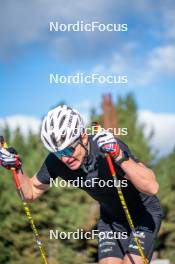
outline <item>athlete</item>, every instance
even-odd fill
[[[0,161],[1,165],[8,169],[12,167],[16,167],[21,184],[23,192],[27,201],[33,201],[42,195],[45,191],[49,189],[51,179],[56,179],[58,176],[67,181],[80,179],[83,184],[79,187],[84,190],[100,204],[100,218],[97,225],[100,234],[105,234],[105,236],[99,236],[98,247],[99,264],[127,264],[132,263],[139,264],[143,263],[133,236],[138,237],[147,260],[150,261],[152,256],[155,240],[160,227],[162,216],[162,210],[158,199],[155,195],[157,194],[159,187],[154,172],[143,164],[132,154],[127,145],[120,140],[115,138],[112,133],[105,130],[100,131],[94,135],[89,136],[86,132],[82,117],[77,111],[65,105],[54,108],[48,112],[42,123],[41,138],[44,145],[50,152],[44,161],[38,172],[31,179],[21,172],[21,163],[19,155],[16,154],[12,148],[8,150],[0,149]],[[116,189],[116,184],[120,184],[130,213],[135,226],[136,233],[132,232],[129,226]],[[109,169],[105,156],[106,151],[112,157],[112,161],[117,172],[118,182],[114,182]]]

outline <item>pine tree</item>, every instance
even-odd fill
[[[134,154],[135,155],[144,163],[149,165],[153,163],[154,159],[153,153],[151,152],[150,141],[150,137],[146,138],[143,131],[144,127],[144,125],[140,125],[138,122],[138,118],[137,107],[134,97],[131,93],[124,98],[119,97],[118,101],[116,105],[116,110],[118,117],[119,128],[127,128],[127,135],[123,135],[119,136],[129,147]]]

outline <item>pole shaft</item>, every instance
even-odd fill
[[[41,256],[44,264],[49,264],[46,255],[45,250],[39,237],[39,234],[35,225],[34,220],[31,213],[28,203],[25,201],[25,197],[23,193],[19,179],[15,168],[13,168],[11,169],[13,177],[17,190],[22,201],[24,210],[27,218],[29,222],[35,238],[36,243],[40,251]]]

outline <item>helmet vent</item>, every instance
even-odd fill
[[[61,143],[63,143],[65,141],[67,132],[66,131],[65,129],[62,133],[61,138]]]
[[[53,129],[54,127],[54,122],[53,117],[50,122],[50,129]]]
[[[59,127],[59,129],[62,127],[63,123],[64,122],[66,117],[64,116],[60,122]]]
[[[69,138],[71,138],[73,134],[73,132],[72,130],[69,136]]]
[[[43,136],[44,139],[50,147],[51,147],[51,146],[47,139],[45,139],[47,138]]]
[[[45,122],[44,128],[45,126],[45,130],[47,133],[47,123]]]
[[[57,117],[58,119],[59,115],[60,117],[61,111],[59,111]]]
[[[54,145],[58,145],[57,144],[55,137],[55,134],[53,133],[52,132],[51,137],[52,141]]]

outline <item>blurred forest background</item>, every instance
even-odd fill
[[[97,261],[97,240],[49,240],[49,229],[64,231],[74,231],[81,228],[85,231],[95,229],[96,221],[98,218],[96,211],[97,204],[85,193],[77,188],[55,188],[53,187],[38,200],[31,204],[31,210],[47,251],[50,263],[52,264],[61,263],[72,264],[93,263]],[[172,264],[175,264],[174,256],[175,240],[175,211],[174,207],[175,201],[175,150],[167,156],[157,160],[157,155],[151,151],[150,143],[151,135],[146,139],[143,132],[144,126],[138,125],[137,114],[137,108],[134,97],[130,94],[125,97],[119,97],[115,106],[119,127],[128,127],[128,135],[121,137],[129,146],[135,155],[155,171],[160,185],[159,197],[164,210],[164,219],[156,244],[155,250],[160,258],[166,258],[170,259]],[[15,189],[10,172],[9,172],[0,167],[0,263],[7,264],[21,264],[42,263],[38,250],[34,245],[33,236],[25,216],[22,205]],[[27,175],[33,176],[39,169],[47,153],[40,140],[40,135],[30,132],[27,137],[22,134],[19,128],[12,134],[7,126],[1,132],[11,146],[15,147],[22,157],[23,167]],[[91,111],[91,120],[98,120],[103,126],[102,115],[97,115],[95,108]]]

